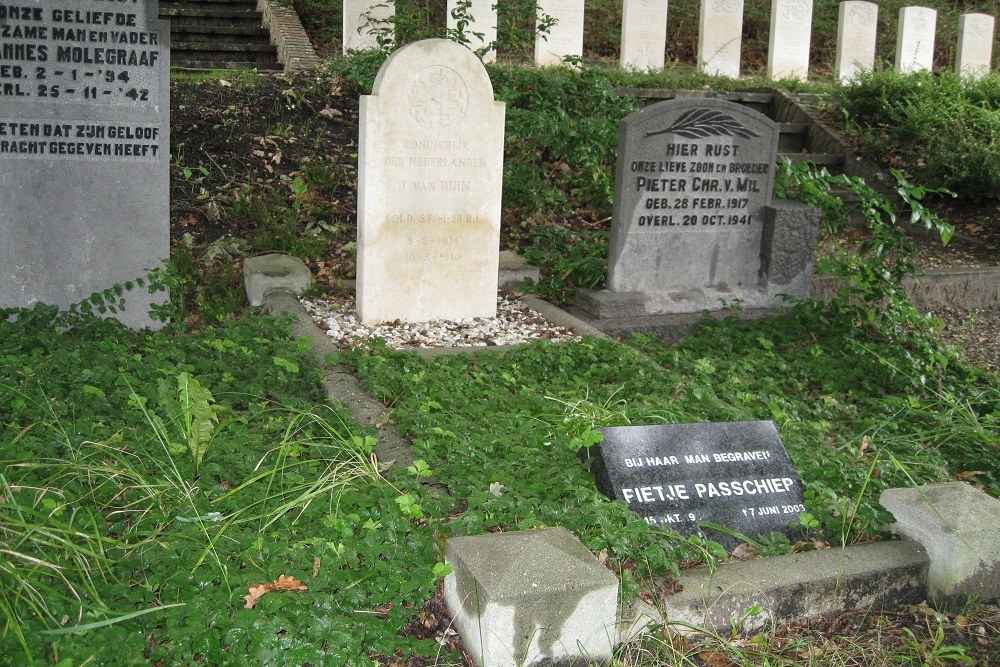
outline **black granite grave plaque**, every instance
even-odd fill
[[[741,542],[737,538],[706,526],[705,522],[720,525],[736,533],[753,538],[784,531],[804,512],[801,484],[773,423],[769,421],[681,424],[600,428],[604,441],[588,450],[599,489],[608,496],[622,501],[651,525],[685,535],[700,533],[731,548]]]

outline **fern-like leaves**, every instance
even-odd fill
[[[710,109],[694,109],[683,114],[669,127],[663,130],[646,133],[647,138],[655,135],[671,133],[686,139],[698,139],[715,136],[737,137],[750,139],[760,136],[747,128],[730,115],[722,112]]]

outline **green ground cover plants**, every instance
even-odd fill
[[[774,420],[805,484],[809,513],[789,538],[771,537],[756,545],[763,554],[882,538],[888,518],[875,501],[882,488],[960,477],[998,494],[1000,397],[993,379],[951,360],[929,383],[912,361],[919,346],[898,337],[888,340],[875,325],[859,326],[852,312],[803,302],[781,317],[750,323],[733,318],[704,321],[695,335],[672,347],[639,335],[625,342],[589,339],[561,346],[540,342],[501,353],[424,358],[375,345],[343,354],[372,392],[392,405],[394,422],[412,440],[415,465],[383,472],[370,456],[375,440],[322,398],[313,360],[278,321],[253,317],[182,335],[128,332],[113,322],[88,322],[69,330],[52,327],[52,310],[40,308],[0,325],[0,406],[5,414],[0,452],[0,664],[172,663],[215,664],[275,663],[368,665],[406,655],[451,662],[457,658],[436,643],[400,634],[434,592],[446,537],[563,524],[608,559],[628,595],[686,563],[727,558],[715,543],[650,530],[642,520],[599,493],[579,452],[596,442],[592,426],[759,418]],[[253,609],[243,608],[247,590],[285,575],[309,587],[262,595]]]
[[[456,495],[469,499],[469,509],[457,522],[464,529],[522,529],[559,522],[577,533],[594,552],[607,548],[615,559],[639,558],[658,566],[675,559],[692,545],[642,529],[642,522],[599,500],[577,452],[591,443],[591,426],[765,419],[775,421],[806,488],[809,522],[800,532],[800,539],[850,543],[882,537],[889,518],[876,501],[883,488],[951,478],[956,473],[978,482],[995,495],[1000,492],[997,444],[1000,395],[989,379],[956,363],[929,384],[915,374],[911,349],[836,311],[807,302],[777,318],[745,324],[737,318],[703,322],[696,335],[673,347],[639,335],[623,344],[596,339],[556,347],[542,342],[500,354],[422,359],[380,348],[348,355],[372,392],[392,403],[398,427],[413,439],[416,455],[424,459]],[[507,491],[490,493],[496,483]]]
[[[397,635],[435,588],[437,557],[432,529],[415,521],[419,506],[407,489],[419,485],[406,470],[381,475],[371,454],[375,441],[335,406],[325,403],[313,357],[274,319],[251,317],[195,332],[134,333],[113,322],[86,321],[71,330],[53,326],[53,309],[39,307],[10,321],[0,316],[0,627],[0,665],[51,664],[276,664],[370,664],[369,654],[436,655],[440,646]],[[243,607],[250,585],[276,581],[282,574],[306,583],[309,591],[266,594],[252,610]],[[409,498],[405,513],[398,499]]]
[[[346,140],[343,161],[308,158],[286,173],[258,177],[244,162],[195,158],[195,146],[174,143],[171,175],[177,192],[235,222],[240,235],[200,235],[199,208],[188,209],[167,270],[156,279],[173,293],[168,329],[140,334],[86,316],[60,318],[49,308],[0,313],[0,665],[171,664],[403,665],[409,658],[456,665],[461,659],[447,640],[440,646],[426,610],[444,573],[443,546],[446,537],[559,524],[571,529],[621,577],[624,597],[686,565],[728,557],[716,543],[653,531],[623,506],[599,495],[580,452],[596,442],[592,426],[744,419],[774,419],[806,486],[809,513],[789,537],[765,537],[756,547],[765,554],[884,538],[888,517],[875,501],[882,488],[959,478],[1000,496],[1000,402],[996,378],[970,368],[930,335],[935,324],[910,308],[895,287],[913,266],[895,220],[914,220],[946,238],[949,230],[921,207],[930,191],[900,180],[901,207],[862,190],[872,240],[860,256],[832,258],[842,274],[856,277],[833,304],[798,303],[780,316],[753,322],[704,320],[695,333],[672,347],[641,335],[622,342],[589,339],[559,347],[539,342],[502,353],[425,359],[375,344],[339,355],[392,410],[392,418],[412,443],[415,463],[403,470],[372,458],[375,438],[324,396],[316,362],[283,322],[245,311],[238,260],[257,251],[284,250],[315,263],[350,254],[355,155]],[[689,66],[656,75],[622,73],[606,66],[617,41],[614,3],[596,3],[589,17],[587,68],[544,71],[499,65],[488,68],[499,99],[507,103],[504,241],[545,268],[541,294],[559,302],[577,287],[600,287],[604,278],[618,122],[637,102],[614,94],[616,85],[724,89],[752,84],[693,75]],[[994,170],[991,82],[974,89],[945,76],[901,81],[879,74],[858,83],[857,103],[878,101],[877,108],[852,108],[846,118],[869,142],[907,121],[911,128],[931,127],[933,96],[963,121],[962,156],[983,169],[920,172],[930,186],[981,192]],[[298,128],[281,115],[293,107],[332,112],[343,91],[367,93],[385,54],[371,52],[331,60],[329,75],[282,85],[282,92],[250,111],[277,119],[235,149],[282,171],[281,154],[325,129],[315,117]],[[927,633],[918,628],[866,664],[963,663],[941,628],[957,626],[927,612]],[[734,664],[794,664],[813,649],[765,637],[747,645],[725,636],[712,649]],[[833,175],[785,166],[784,192],[826,206],[834,235],[843,216],[825,186],[851,186]],[[621,651],[617,664],[692,664],[696,649],[668,635]],[[503,54],[528,54],[530,5],[510,3],[502,17]],[[311,23],[337,37],[339,2],[296,0]],[[235,138],[244,117],[235,103],[211,115],[212,133]],[[400,14],[414,38],[441,12],[440,3]],[[671,7],[671,26],[690,25],[694,5]],[[261,77],[231,77],[233,86],[255,97]],[[87,308],[116,307],[127,294],[113,289]],[[671,48],[692,50],[689,32]],[[348,258],[335,277],[352,275]],[[764,10],[752,6],[751,27]]]

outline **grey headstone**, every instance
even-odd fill
[[[626,117],[621,123],[609,260],[608,289],[600,293],[583,292],[578,304],[598,317],[635,316],[715,310],[738,303],[748,308],[769,308],[785,304],[785,295],[807,297],[819,215],[803,205],[771,201],[775,173],[779,131],[776,122],[745,106],[709,97],[658,102]]]
[[[66,307],[98,292],[140,277],[163,264],[169,253],[169,24],[159,20],[157,0],[123,0],[100,2],[80,0],[22,0],[0,6],[0,24],[6,32],[0,46],[0,221],[0,307],[30,307],[39,302]],[[150,304],[163,298],[138,288],[126,294],[126,309],[115,316],[131,327],[155,326],[147,314]]]
[[[660,292],[698,288],[737,288],[757,285],[761,278],[759,255],[764,206],[771,201],[779,126],[764,115],[737,104],[715,99],[687,99],[661,102],[629,115],[621,123],[608,284],[613,292]]]
[[[652,525],[683,535],[700,533],[731,548],[741,541],[732,536],[699,524],[707,522],[719,525],[751,538],[785,531],[804,510],[801,484],[773,423],[769,421],[681,424],[599,428],[604,440],[589,450],[598,487],[607,496],[621,501]]]

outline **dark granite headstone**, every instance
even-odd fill
[[[169,26],[158,18],[158,0],[17,0],[0,4],[0,288],[0,307],[29,307],[42,302],[65,307],[111,287],[143,276],[150,270],[161,266],[169,253]],[[154,326],[147,313],[151,302],[163,300],[142,288],[126,294],[126,310],[115,315],[130,327]]]
[[[806,214],[807,208],[774,207],[771,200],[776,167],[779,127],[773,120],[743,105],[717,99],[697,97],[665,101],[642,108],[621,121],[615,181],[615,202],[609,253],[607,290],[600,292],[582,291],[576,305],[600,317],[634,316],[714,310],[737,302],[749,308],[771,307],[783,304],[782,294],[807,297],[818,216]],[[786,246],[794,246],[794,253],[785,253]]]
[[[620,500],[651,524],[682,535],[702,534],[731,548],[740,542],[736,538],[699,524],[706,522],[720,525],[742,535],[754,538],[786,530],[804,510],[801,484],[773,423],[769,421],[681,424],[598,428],[604,439],[588,451],[599,489],[609,497]]]

